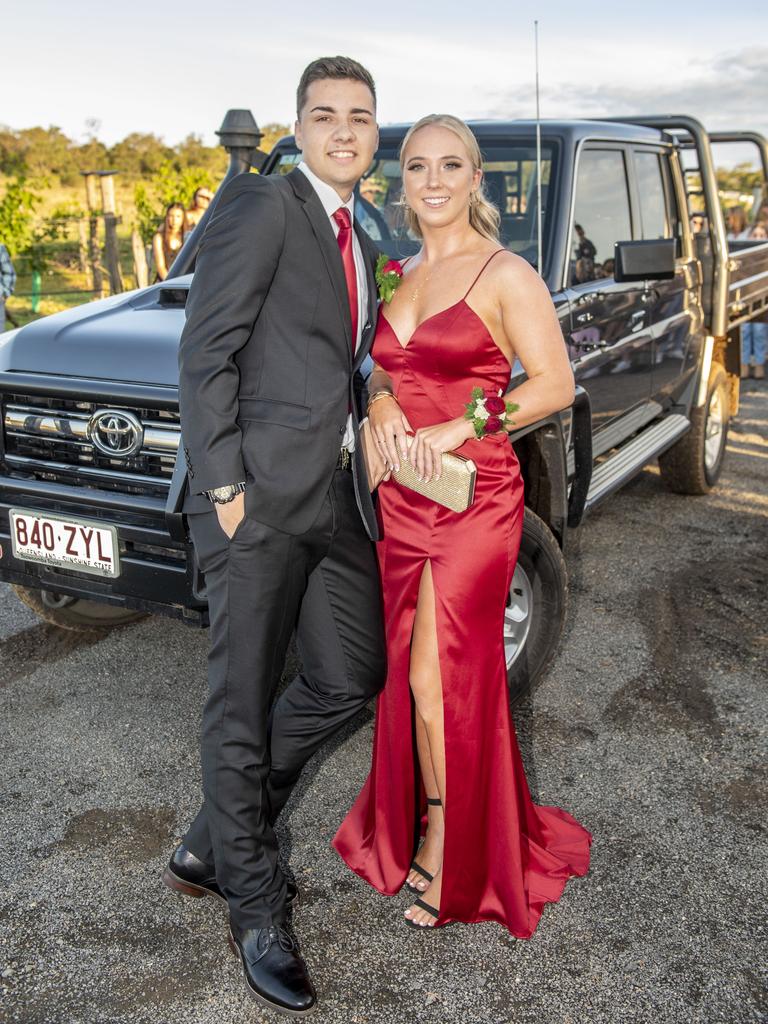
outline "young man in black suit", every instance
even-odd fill
[[[204,805],[163,875],[167,885],[193,896],[214,893],[229,903],[232,945],[242,961],[249,992],[272,1008],[296,1014],[314,1009],[316,997],[302,957],[285,925],[286,909],[297,895],[281,873],[273,824],[308,758],[382,687],[386,675],[379,585],[373,545],[376,523],[358,435],[359,368],[370,348],[376,320],[375,247],[354,219],[354,189],[378,146],[374,82],[364,67],[345,57],[316,60],[305,70],[298,89],[296,135],[303,162],[287,176],[240,175],[225,187],[205,232],[186,309],[187,319],[180,346],[180,402],[189,491],[184,504],[200,568],[205,574],[210,611],[209,696],[203,716],[202,754]],[[304,668],[269,710],[294,627]]]

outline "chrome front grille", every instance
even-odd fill
[[[165,494],[174,468],[180,433],[178,412],[54,398],[5,394],[3,404],[5,462],[10,470],[40,479],[140,494]],[[137,441],[128,454],[121,455],[118,450],[128,432]]]

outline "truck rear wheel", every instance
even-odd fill
[[[526,507],[520,550],[505,614],[504,639],[510,697],[513,702],[519,701],[541,678],[555,655],[565,619],[568,591],[567,568],[561,551],[551,531],[535,513]]]
[[[674,445],[658,458],[662,478],[667,487],[674,492],[689,494],[707,494],[716,484],[720,476],[727,441],[729,410],[729,393],[727,376],[722,366],[714,365],[711,370],[706,400],[701,407],[693,409],[691,413],[691,429]]]
[[[82,599],[46,590],[40,590],[13,585],[13,588],[20,600],[33,610],[43,620],[60,628],[81,632],[100,632],[115,626],[127,624],[143,617],[143,613],[116,606]]]

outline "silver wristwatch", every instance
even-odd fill
[[[225,485],[214,489],[205,491],[204,494],[211,502],[218,504],[225,504],[231,502],[239,494],[244,492],[246,488],[245,482]]]

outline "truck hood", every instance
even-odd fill
[[[192,274],[142,289],[82,305],[44,318],[0,336],[0,371],[39,373],[134,383],[143,383],[176,387],[178,383],[178,346],[185,320],[184,306]]]

